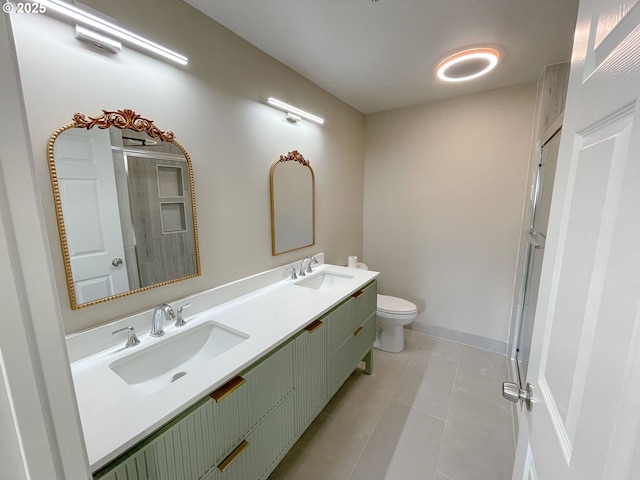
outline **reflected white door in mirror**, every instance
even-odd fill
[[[161,131],[149,120],[130,110],[104,111],[99,117],[88,117],[76,112],[71,123],[57,130],[48,143],[48,158],[62,251],[71,307],[75,309],[200,275],[200,268],[192,166],[190,156],[175,139],[172,131]]]

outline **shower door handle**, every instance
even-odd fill
[[[515,383],[509,382],[503,382],[502,395],[504,398],[512,402],[517,403],[522,400],[526,406],[528,411],[531,411],[533,406],[533,388],[530,383],[527,383],[525,389],[521,389],[519,385]]]

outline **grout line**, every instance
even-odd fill
[[[351,470],[346,480],[351,480],[354,473],[357,467],[377,429],[379,424],[385,413],[395,394],[401,379],[413,359],[418,348],[417,348],[420,342],[418,342],[405,366],[400,374],[396,383],[387,402],[382,410],[381,414],[376,423],[373,429],[371,435],[367,439],[363,448],[358,457],[355,461]],[[426,335],[420,332],[418,332],[422,337]]]
[[[436,466],[434,476],[438,473],[438,468],[440,461],[444,436],[448,422],[449,422],[449,417],[452,407],[452,398],[459,372],[461,360],[463,350],[461,347],[456,366],[456,372],[454,376],[452,387],[449,397],[449,402],[444,422],[443,429],[441,436],[440,441],[438,452],[436,460]]]

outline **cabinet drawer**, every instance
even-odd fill
[[[377,288],[375,281],[366,287],[356,292],[345,302],[327,316],[327,322],[329,329],[329,352],[333,352],[350,337],[351,333],[369,317],[376,310]]]
[[[293,344],[290,342],[252,368],[246,374],[242,375],[247,381],[228,396],[221,399],[209,401],[210,411],[209,432],[215,439],[215,443],[219,445],[215,450],[214,460],[216,464],[234,448],[250,430],[278,406],[278,405],[293,389]]]
[[[244,439],[239,442],[236,449],[216,467],[206,480],[259,480],[267,478],[297,437],[296,423],[294,419],[295,403],[295,393],[293,393],[252,432]]]
[[[329,363],[329,394],[333,395],[371,348],[375,340],[376,332],[376,317],[374,312],[369,317],[365,323],[355,328],[350,337],[339,349],[330,356]]]
[[[364,322],[370,315],[376,311],[377,307],[377,283],[374,279],[374,281],[357,292],[353,294],[353,298],[355,298],[355,314],[360,323]]]

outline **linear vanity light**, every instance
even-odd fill
[[[267,102],[271,105],[288,113],[288,117],[287,118],[293,121],[299,121],[294,118],[297,117],[301,117],[319,124],[321,125],[324,123],[324,119],[281,101],[272,97],[267,98]]]
[[[93,29],[100,31],[124,41],[135,45],[183,65],[188,64],[188,59],[184,56],[146,39],[105,20],[65,2],[58,0],[38,0],[38,2],[49,10],[57,12]]]
[[[75,38],[79,40],[88,42],[95,46],[105,49],[114,53],[120,53],[122,50],[122,46],[120,42],[109,37],[77,24],[75,26]]]

